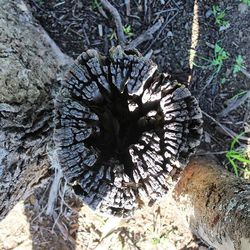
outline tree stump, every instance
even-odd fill
[[[170,187],[168,182],[177,177],[200,142],[202,131],[202,116],[196,100],[185,86],[172,79],[169,75],[160,73],[153,62],[144,58],[136,51],[125,51],[119,46],[110,50],[109,55],[103,56],[94,50],[89,50],[80,55],[69,71],[64,81],[55,103],[56,112],[54,140],[56,145],[58,159],[66,179],[82,200],[92,208],[98,211],[117,216],[128,216],[137,208],[145,196],[151,203],[167,194]]]

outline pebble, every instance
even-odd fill
[[[173,37],[174,36],[172,32],[170,31],[167,32],[167,37]]]
[[[212,15],[212,10],[211,9],[207,11],[205,15],[207,19],[208,18]]]
[[[247,4],[241,3],[238,5],[238,11],[242,14],[246,12],[248,8]]]

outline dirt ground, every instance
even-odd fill
[[[250,6],[235,0],[213,1],[180,1],[174,0],[132,1],[110,1],[118,10],[122,18],[122,22],[127,29],[126,34],[128,42],[134,39],[161,19],[163,24],[150,40],[139,45],[138,50],[144,55],[150,56],[158,65],[162,71],[170,73],[173,77],[186,84],[199,101],[200,106],[204,113],[204,135],[202,144],[197,153],[202,154],[217,154],[222,164],[230,171],[234,171],[226,157],[232,139],[244,131],[240,146],[246,145],[246,140],[249,136],[250,126],[250,59]],[[210,248],[192,235],[182,219],[178,215],[177,209],[170,196],[151,207],[146,207],[136,213],[134,217],[122,220],[102,217],[96,214],[81,203],[67,189],[64,199],[60,197],[52,219],[45,215],[50,182],[46,187],[39,189],[24,203],[18,204],[5,219],[13,226],[5,229],[5,221],[0,221],[0,249],[132,249],[167,249],[171,250],[192,249],[204,250]],[[105,54],[110,47],[118,44],[112,19],[97,0],[86,1],[82,0],[27,0],[34,16],[65,53],[74,58],[87,49],[94,48]],[[244,59],[238,72],[234,73],[236,58],[240,55]],[[225,59],[220,59],[224,56],[215,54],[215,48],[223,48]],[[225,15],[219,15],[224,11]],[[15,223],[18,217],[19,223]]]

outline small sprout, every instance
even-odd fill
[[[214,57],[211,62],[211,64],[217,68],[216,71],[217,74],[220,71],[223,64],[226,59],[228,59],[229,55],[230,54],[226,51],[216,43],[214,49]]]
[[[152,245],[158,245],[164,243],[164,241],[168,238],[169,234],[173,231],[171,230],[170,229],[168,233],[167,231],[167,234],[164,233],[158,237],[153,237],[151,241],[152,243]]]
[[[220,10],[222,9],[218,6],[214,5],[212,8],[212,12],[215,19],[215,23],[221,27],[225,27],[229,26],[229,21],[225,20],[225,14],[226,16],[225,10]]]
[[[38,0],[36,1],[39,5],[43,5],[44,4],[44,0]]]
[[[229,53],[217,43],[216,43],[214,47],[214,54],[213,58],[206,58],[202,56],[197,56],[195,57],[207,63],[207,65],[200,65],[195,62],[191,63],[195,66],[200,68],[205,69],[213,67],[217,68],[216,69],[215,73],[218,74],[222,67],[225,60],[229,58]]]
[[[94,11],[101,7],[101,5],[99,1],[100,0],[92,0],[91,3],[91,9]]]
[[[250,166],[249,151],[248,153],[249,149],[245,144],[245,147],[240,147],[236,148],[236,143],[238,143],[240,138],[245,132],[243,132],[236,136],[231,143],[230,148],[226,154],[226,157],[231,165],[233,169],[236,176],[238,177],[239,175],[239,171],[243,172],[243,173],[247,172],[248,175],[249,173]]]
[[[135,34],[132,32],[132,29],[130,25],[127,25],[123,27],[123,30],[126,36],[131,37]]]
[[[221,81],[221,85],[224,85],[226,81],[226,78],[222,78]]]
[[[109,40],[114,40],[112,39],[117,40],[117,36],[115,31],[113,30],[111,34],[109,36],[108,34]]]
[[[152,245],[158,245],[160,242],[160,238],[158,238],[154,237],[153,239],[152,237]]]
[[[235,95],[228,100],[233,100],[238,98],[246,94],[248,92],[245,90],[243,91],[238,92],[236,95]]]
[[[244,68],[245,68],[245,61],[241,55],[238,55],[236,58],[235,63],[233,67],[233,73],[234,75],[238,73]]]
[[[241,0],[241,2],[246,4],[246,5],[250,6],[250,0]]]

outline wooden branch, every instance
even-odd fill
[[[126,42],[126,38],[124,34],[122,22],[120,15],[117,9],[107,0],[100,0],[100,1],[103,6],[112,16],[114,20],[116,26],[117,36],[119,40],[121,46],[124,46]]]
[[[248,250],[250,245],[250,185],[249,181],[238,178],[221,167],[215,159],[210,156],[205,157],[197,157],[193,158],[183,172],[179,181],[174,190],[174,197],[183,215],[187,219],[191,229],[196,235],[213,247],[217,249],[240,250]]]
[[[160,20],[156,22],[153,26],[149,28],[145,31],[139,36],[129,43],[130,44],[126,46],[126,49],[135,49],[142,43],[149,40],[153,39],[153,36],[157,30],[158,31],[161,28],[162,24],[163,23],[161,19]]]

